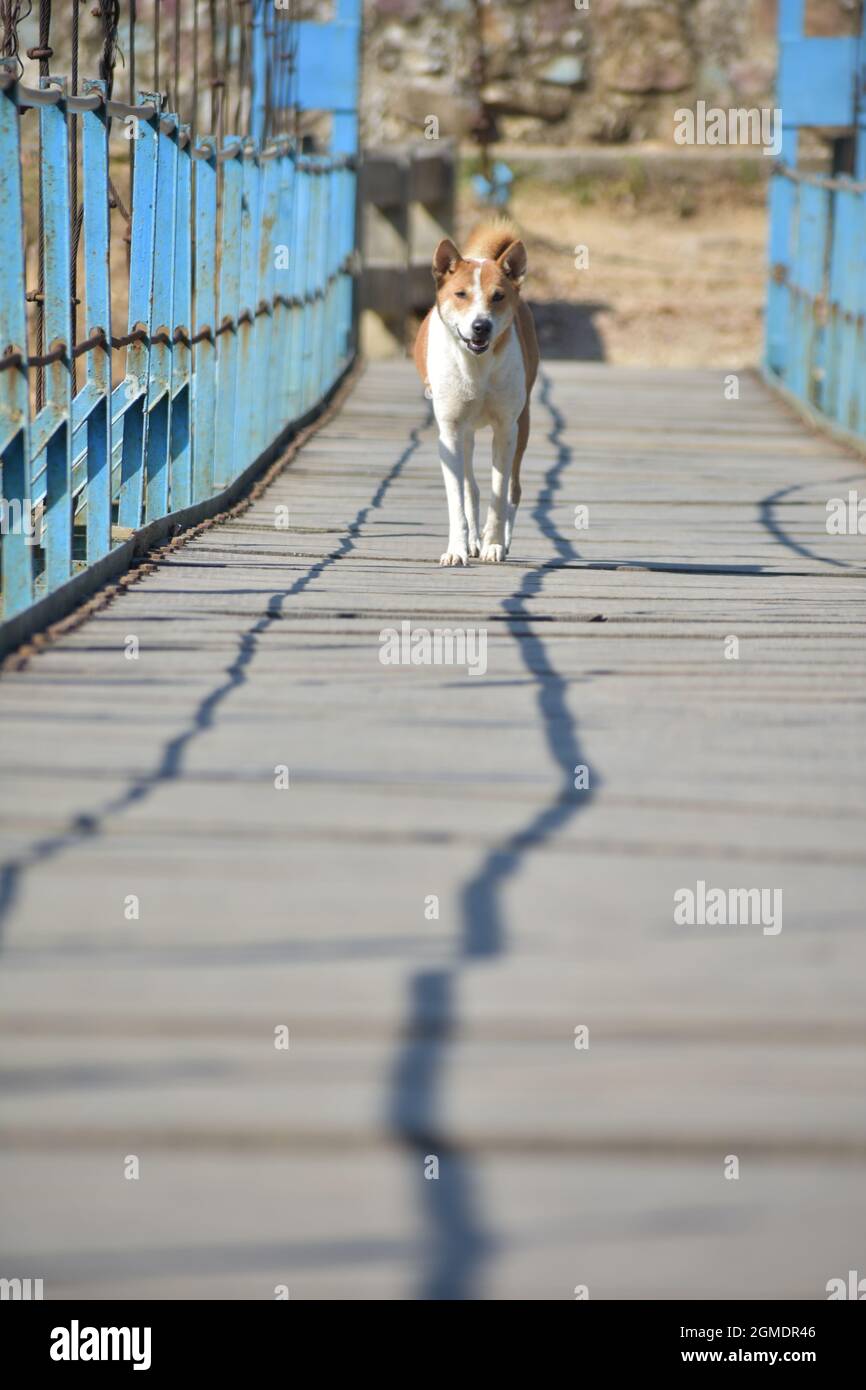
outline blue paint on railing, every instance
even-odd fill
[[[144,493],[146,426],[145,406],[149,391],[150,369],[150,337],[153,326],[154,251],[156,238],[156,206],[158,159],[158,121],[142,119],[135,126],[136,149],[133,186],[131,250],[128,311],[128,330],[144,332],[145,341],[131,343],[127,351],[126,378],[121,388],[121,398],[126,403],[119,420],[122,441],[119,501],[119,525],[124,528],[136,529],[141,525]],[[142,93],[140,104],[159,103],[158,94]]]
[[[0,450],[2,454],[2,617],[12,618],[95,562],[147,522],[171,515],[220,494],[327,394],[350,362],[354,339],[352,275],[355,229],[358,77],[361,0],[338,0],[333,23],[266,26],[266,0],[253,0],[251,47],[252,88],[248,136],[196,136],[164,110],[160,94],[140,93],[141,117],[136,121],[127,325],[112,324],[109,248],[109,114],[104,82],[82,81],[80,93],[103,100],[86,109],[66,100],[63,78],[50,77],[51,105],[18,83],[13,63],[0,68],[0,344]],[[20,132],[20,111],[37,104],[41,136],[40,176],[44,211],[44,353],[57,356],[44,367],[44,401],[38,413],[30,407]],[[78,121],[83,177],[84,336],[101,340],[79,358],[77,390],[72,360],[70,130]],[[332,113],[329,154],[302,156],[289,135],[267,135],[268,113],[292,103]],[[112,352],[125,352],[125,377],[112,389]],[[84,529],[84,552],[74,551],[75,532]],[[296,68],[283,60],[297,40]]]
[[[25,249],[22,235],[23,205],[19,142],[19,114],[12,90],[0,90],[0,226],[0,244],[3,248],[4,283],[14,286],[15,293],[0,293],[0,340],[11,354],[17,354],[19,364],[0,372],[0,438],[5,533],[2,540],[2,588],[8,612],[23,611],[33,600],[32,527],[29,387],[26,368],[22,360],[27,354],[27,332],[25,290]]]
[[[52,362],[45,370],[45,403],[34,421],[31,445],[37,457],[44,451],[46,480],[44,523],[45,578],[48,590],[54,589],[70,577],[72,568],[72,524],[71,435],[72,367],[68,353],[65,359]],[[42,151],[41,186],[44,215],[44,333],[47,352],[71,341],[71,265],[69,160],[67,122],[60,104],[39,109]],[[43,88],[62,83],[65,90],[65,80],[48,78],[41,81]]]
[[[190,382],[192,366],[192,350],[187,343],[192,330],[191,211],[192,162],[180,153],[178,159],[175,205],[175,272],[172,316],[177,328],[172,341],[170,376],[170,494],[169,503],[171,511],[180,511],[192,502],[191,480],[192,452],[190,433]],[[178,134],[181,138],[191,133],[189,126],[180,125]]]
[[[111,349],[107,342],[105,347],[93,349],[86,357],[86,386],[79,396],[83,406],[79,423],[86,431],[85,455],[87,512],[86,549],[87,564],[94,564],[110,551],[112,434],[111,403]],[[100,326],[110,324],[109,191],[108,123],[104,109],[83,113],[84,222],[87,229],[84,246],[87,337]],[[105,81],[93,80],[84,84],[84,91],[108,95]]]
[[[767,302],[765,366],[768,377],[847,435],[866,441],[866,12],[859,38],[804,38],[805,0],[780,0],[778,105],[783,116],[780,161],[770,187],[770,277]],[[828,176],[808,175],[799,166],[801,128],[826,128],[838,142],[840,129],[848,133],[845,165]]]
[[[196,321],[208,325],[217,325],[217,253],[216,249],[218,190],[217,146],[214,137],[199,141],[199,148],[207,151],[206,157],[197,159],[195,167],[195,207]],[[195,344],[195,368],[192,379],[193,407],[193,496],[199,499],[213,494],[216,413],[216,380],[217,340],[210,334]]]

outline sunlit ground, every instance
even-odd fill
[[[518,181],[510,207],[528,243],[530,271],[524,293],[534,304],[543,354],[549,357],[591,357],[628,365],[745,367],[760,361],[766,280],[766,237],[765,186],[730,179],[722,183],[644,189],[639,178],[625,174],[620,178],[597,176],[559,184],[529,178]],[[461,205],[461,233],[479,216],[469,196]],[[589,261],[585,268],[576,267],[576,251],[578,259]]]

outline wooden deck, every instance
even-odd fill
[[[2,1276],[44,1278],[46,1297],[272,1298],[279,1284],[300,1298],[569,1298],[584,1284],[593,1298],[824,1298],[826,1280],[863,1267],[866,1194],[864,859],[866,716],[866,536],[828,537],[825,502],[866,484],[863,464],[802,427],[752,379],[728,402],[721,372],[671,373],[552,363],[538,392],[512,561],[440,571],[446,512],[427,408],[408,365],[371,367],[344,406],[246,515],[202,534],[97,616],[0,683],[3,795],[2,1077],[6,1091]],[[380,631],[402,624],[486,629],[488,670],[380,664]],[[676,925],[673,894],[702,880],[708,887],[783,890],[783,928]],[[126,1156],[139,1157],[139,1180],[124,1179]],[[726,1156],[739,1157],[740,1179],[725,1179]],[[574,529],[578,505],[589,506],[589,529]],[[574,790],[577,765],[588,767],[589,788]],[[280,1025],[290,1029],[289,1051],[273,1046]],[[274,527],[287,504],[291,530]]]

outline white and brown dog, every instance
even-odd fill
[[[510,547],[515,515],[520,498],[520,466],[529,436],[529,397],[538,370],[539,354],[532,314],[519,292],[526,273],[527,253],[512,224],[501,218],[475,228],[462,255],[450,240],[441,240],[434,253],[432,266],[437,301],[420,327],[414,350],[415,363],[424,384],[429,387],[439,432],[439,451],[448,502],[449,538],[440,565],[467,565],[470,555],[489,562],[503,562]],[[487,424],[493,429],[491,498],[484,529],[480,531],[479,495],[472,464],[475,431]]]

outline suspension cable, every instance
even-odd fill
[[[0,39],[0,52],[4,58],[15,59],[17,76],[22,76],[24,68],[19,55],[19,38],[18,29],[22,20],[28,18],[32,12],[32,0],[0,0],[0,25],[2,25],[2,39]],[[27,10],[22,13],[22,3],[27,3]]]

